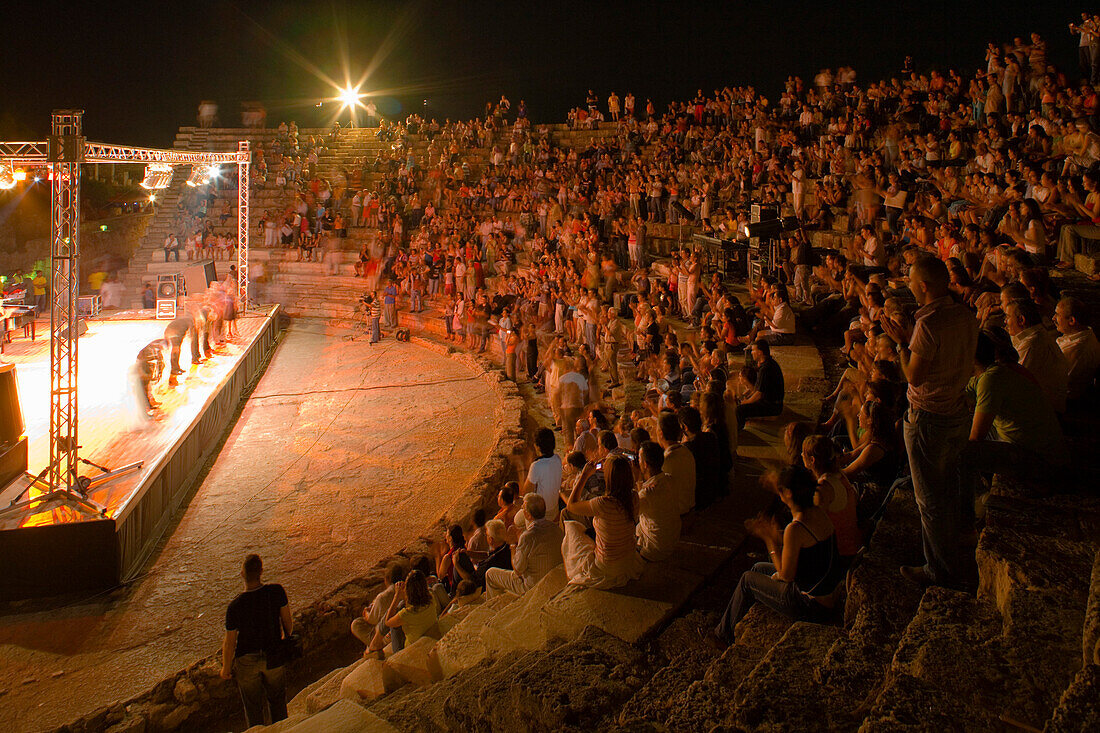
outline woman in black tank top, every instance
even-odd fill
[[[830,594],[836,587],[841,577],[833,525],[823,510],[813,504],[817,484],[806,468],[794,467],[786,471],[779,482],[778,495],[791,510],[793,518],[782,532],[772,518],[759,517],[746,523],[749,530],[763,541],[768,549],[770,562],[760,562],[743,574],[717,627],[708,636],[709,640],[723,646],[734,642],[734,628],[755,602],[759,602],[796,620],[815,620],[828,611],[816,598]]]

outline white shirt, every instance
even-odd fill
[[[1055,339],[1040,323],[1022,331],[1010,338],[1019,355],[1019,364],[1029,371],[1043,389],[1056,412],[1063,413],[1066,408],[1069,378],[1069,363]]]
[[[663,469],[672,481],[673,493],[676,498],[676,512],[681,515],[691,510],[695,504],[696,469],[694,457],[688,448],[680,443],[666,449]]]
[[[646,560],[657,562],[668,559],[673,553],[681,532],[681,519],[672,479],[667,473],[661,473],[646,481],[638,491],[638,519],[636,533],[639,551]]]
[[[776,332],[783,333],[796,333],[796,316],[789,304],[782,302],[775,309],[773,317],[773,328]]]
[[[562,477],[562,461],[556,454],[547,457],[541,458],[533,462],[529,470],[527,479],[535,488],[536,493],[543,497],[546,503],[546,519],[552,522],[556,521],[558,516],[558,506]]]

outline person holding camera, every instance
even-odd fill
[[[261,557],[251,553],[243,562],[242,575],[246,589],[230,603],[227,608],[222,653],[223,664],[220,675],[224,680],[235,679],[240,693],[248,727],[287,719],[286,684],[283,662],[277,658],[278,649],[284,638],[289,638],[294,630],[285,589],[280,584],[264,584],[261,580],[263,568]],[[265,722],[265,708],[269,719]]]

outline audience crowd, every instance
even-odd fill
[[[303,247],[310,233],[340,237],[359,227],[370,230],[355,269],[386,302],[386,325],[396,327],[400,310],[437,309],[450,338],[480,352],[498,352],[509,378],[544,392],[556,426],[539,432],[526,479],[500,488],[497,514],[478,513],[469,527],[453,526],[435,552],[389,569],[389,584],[352,627],[370,654],[444,631],[485,595],[525,592],[559,563],[572,585],[607,589],[623,585],[674,553],[682,531],[732,490],[740,433],[750,421],[777,421],[784,429],[788,466],[763,478],[776,501],[746,524],[770,556],[744,574],[710,640],[728,645],[735,625],[756,601],[802,620],[828,620],[843,597],[845,573],[858,561],[893,491],[910,485],[921,513],[923,561],[899,570],[912,583],[975,590],[974,548],[992,473],[1044,492],[1071,480],[1074,457],[1063,434],[1093,402],[1100,350],[1085,302],[1063,288],[1066,269],[1089,264],[1092,238],[1100,239],[1100,142],[1096,77],[1100,18],[1086,13],[1072,31],[1081,35],[1081,79],[1047,63],[1045,41],[1036,34],[989,46],[977,74],[937,68],[861,85],[851,68],[822,69],[809,83],[793,75],[775,100],[750,87],[727,87],[658,109],[630,93],[601,100],[592,90],[569,116],[570,133],[535,126],[504,97],[472,121],[382,120],[378,134],[388,145],[326,181],[315,175],[318,150],[340,138],[338,127],[304,156],[285,143],[277,167],[281,179],[298,187],[293,206],[264,218],[265,244]],[[692,247],[661,251],[680,225],[715,238],[747,244],[750,204],[775,205],[788,223],[776,242],[776,265],[743,289],[714,273],[705,252]],[[789,419],[781,354],[802,332],[843,346],[844,372],[817,424]],[[840,248],[812,247],[818,229]]]

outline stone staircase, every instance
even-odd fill
[[[144,283],[155,281],[158,275],[178,273],[187,264],[185,252],[180,251],[181,261],[164,262],[163,241],[172,230],[180,197],[187,190],[186,181],[191,169],[182,166],[175,173],[169,188],[156,192],[157,209],[154,217],[126,269],[121,271],[119,275],[131,308],[140,308]],[[194,152],[235,151],[240,140],[248,139],[254,147],[261,144],[267,152],[277,133],[274,129],[181,127],[173,143],[174,149]],[[265,184],[254,184],[250,192],[250,211],[253,221],[252,246],[263,239],[257,233],[254,223],[258,221],[266,209],[281,209],[294,198],[292,190],[279,187],[270,181]],[[237,190],[233,187],[219,190],[211,212],[216,221],[223,201],[230,201],[232,217],[215,229],[236,234],[237,220],[236,212]],[[235,182],[237,173],[235,166],[227,166],[223,175],[231,177]],[[230,263],[218,263],[220,277]],[[301,130],[301,136],[317,132],[313,130]],[[268,159],[269,167],[274,165],[274,159]]]

